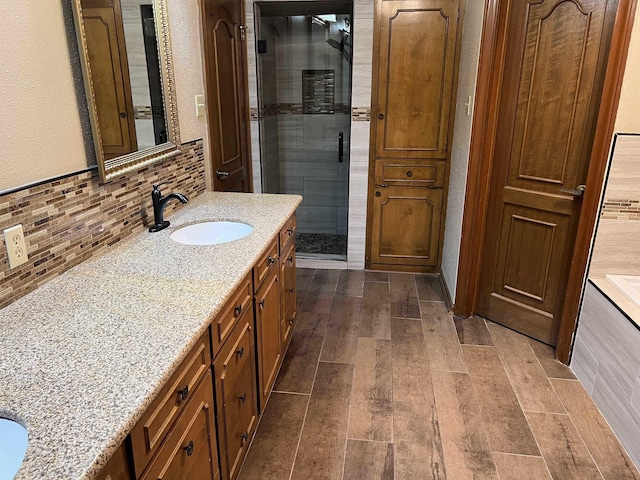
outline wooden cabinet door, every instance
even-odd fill
[[[203,0],[203,21],[206,83],[209,128],[214,171],[214,190],[219,191],[232,191],[249,192],[251,183],[250,174],[250,154],[248,124],[248,98],[245,74],[244,40],[245,35],[243,2],[232,0]]]
[[[391,186],[391,187],[375,187],[372,205],[372,219],[371,262],[375,264],[398,264],[418,266],[433,266],[438,265],[439,243],[442,208],[442,189]]]
[[[507,25],[498,117],[486,232],[484,240],[481,277],[477,313],[547,343],[555,345],[564,301],[564,295],[581,207],[580,187],[586,179],[607,57],[606,51],[613,26],[615,0],[514,0],[503,2],[502,22]]]
[[[95,100],[104,158],[109,159],[136,151],[137,145],[130,79],[120,4],[120,0],[82,0],[81,4],[92,82],[94,86]]]
[[[259,405],[261,411],[263,409],[271,389],[275,381],[281,359],[280,310],[280,281],[277,266],[272,268],[268,276],[258,291],[255,298],[257,351],[258,357]]]
[[[101,471],[95,480],[131,480],[135,477],[132,475],[127,455],[127,450],[124,442],[113,455],[105,467]]]
[[[282,286],[281,291],[281,319],[280,330],[282,346],[282,355],[286,351],[292,332],[297,313],[296,308],[296,269],[295,242],[289,242],[287,250],[283,253],[280,264],[280,278]]]
[[[237,476],[251,438],[256,428],[258,415],[257,405],[256,356],[254,338],[254,319],[252,311],[246,310],[214,362],[214,371],[216,386],[216,410],[222,473],[224,479],[233,479]]]
[[[458,0],[398,0],[377,2],[375,35],[378,46],[379,58],[376,73],[377,85],[372,112],[372,120],[375,131],[375,156],[380,157],[427,159],[445,159],[447,155],[447,140],[449,131],[458,21]]]
[[[218,461],[217,450],[215,445],[216,433],[214,419],[213,389],[211,372],[208,371],[189,402],[185,410],[163,444],[154,460],[140,480],[185,480],[190,479],[215,480],[219,479]]]

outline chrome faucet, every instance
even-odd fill
[[[173,199],[176,199],[183,203],[187,203],[188,199],[184,195],[177,193],[172,193],[163,198],[159,188],[160,186],[172,183],[171,181],[168,181],[153,185],[153,189],[151,194],[152,198],[154,215],[154,224],[149,228],[149,232],[157,232],[164,229],[170,225],[170,222],[163,219],[163,212],[168,202]]]

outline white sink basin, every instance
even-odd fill
[[[204,222],[191,225],[181,228],[170,235],[171,239],[179,243],[190,245],[210,245],[226,243],[245,237],[253,231],[253,227],[247,224],[239,222],[219,221],[214,221],[210,222]]]
[[[27,449],[28,439],[26,428],[16,422],[6,419],[0,417],[0,479],[13,479],[22,463]]]

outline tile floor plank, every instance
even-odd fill
[[[414,480],[421,479],[446,480],[447,477],[442,459],[438,452],[431,449],[426,445],[403,440],[397,440],[394,445],[395,446],[394,457],[394,468],[395,480]]]
[[[442,370],[460,372],[466,372],[468,371],[459,340],[452,317],[447,311],[443,303],[438,302],[420,301],[420,306],[422,318],[422,322],[429,365],[432,370]]]
[[[352,400],[350,413],[348,437],[352,439],[383,441],[389,442],[393,440],[392,370],[391,355],[391,341],[382,339],[358,338],[358,344],[353,383]]]
[[[416,275],[415,279],[419,301],[433,301],[444,302],[445,298],[440,279],[438,275]]]
[[[305,421],[303,428],[291,478],[293,480],[307,480],[311,478],[319,480],[335,480],[341,477],[343,470],[353,372],[353,365],[320,362]]]
[[[489,330],[499,351],[510,380],[522,407],[526,411],[534,411],[550,413],[566,413],[565,409],[539,363],[525,336],[494,323],[488,323]]]
[[[552,480],[545,462],[542,457],[535,457],[498,453],[494,453],[494,460],[499,474],[500,480]]]
[[[454,317],[454,321],[459,339],[461,344],[478,345],[492,346],[494,345],[490,334],[488,330],[484,319],[477,316],[471,316],[473,317],[466,318]]]
[[[369,271],[365,271],[365,282],[381,282],[388,283],[389,281],[389,274],[385,272]]]
[[[555,359],[555,353],[554,348],[536,340],[527,337],[529,344],[532,349],[546,374],[549,378],[576,379],[576,378],[570,368],[559,361]]]
[[[364,278],[364,272],[355,270],[342,270],[340,272],[336,292],[337,295],[351,296],[362,297]]]
[[[390,312],[390,300],[389,283],[364,282],[361,312],[358,334],[361,337],[383,338],[390,339],[390,321],[391,317]]]
[[[344,363],[355,364],[358,336],[358,328],[360,316],[361,298],[336,295],[333,300],[333,302],[321,354],[321,361]]]
[[[393,371],[393,401],[426,402],[433,394],[425,347],[421,321],[398,318],[391,318],[392,359]]]
[[[493,347],[463,345],[463,349],[469,370],[470,377],[481,404],[483,419],[492,451],[497,452],[539,456],[540,454],[534,438],[499,356],[497,348]]]
[[[551,379],[551,382],[558,393],[577,429],[605,479],[619,479],[640,480],[640,475],[613,433],[598,409],[580,383],[574,380]]]
[[[394,480],[393,451],[393,444],[349,439],[347,442],[347,447],[343,480]]]
[[[315,269],[301,268],[296,268],[296,285],[298,293],[301,292],[305,292],[305,293],[311,289],[313,285],[313,278],[315,274]]]
[[[241,478],[271,480],[288,480],[292,470],[296,449],[301,432],[309,398],[307,395],[299,395],[283,394],[274,392],[270,397],[263,415],[257,432],[239,476]]]
[[[539,413],[534,412],[526,412],[527,418],[553,479],[577,479],[584,480],[597,479],[601,480],[602,478],[586,447],[568,415],[564,414]]]
[[[305,393],[310,394],[316,370],[320,355],[328,321],[329,314],[316,314],[303,312],[299,315],[290,344],[284,359],[274,386],[274,391]]]
[[[468,374],[463,373],[440,371],[432,371],[432,378],[444,455],[444,460],[447,474],[450,478],[461,479],[498,479],[490,447],[482,421],[482,415],[478,399],[470,378]]]
[[[312,284],[309,290],[311,292],[323,292],[335,294],[341,270],[325,269],[317,269],[314,275]]]
[[[420,319],[420,312],[414,275],[393,273],[389,275],[390,282],[391,314],[392,317],[410,318]]]

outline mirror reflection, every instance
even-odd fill
[[[96,115],[100,133],[103,158],[107,160],[168,142],[167,128],[162,90],[162,82],[153,6],[150,0],[80,0],[84,27],[88,60],[94,92]]]

